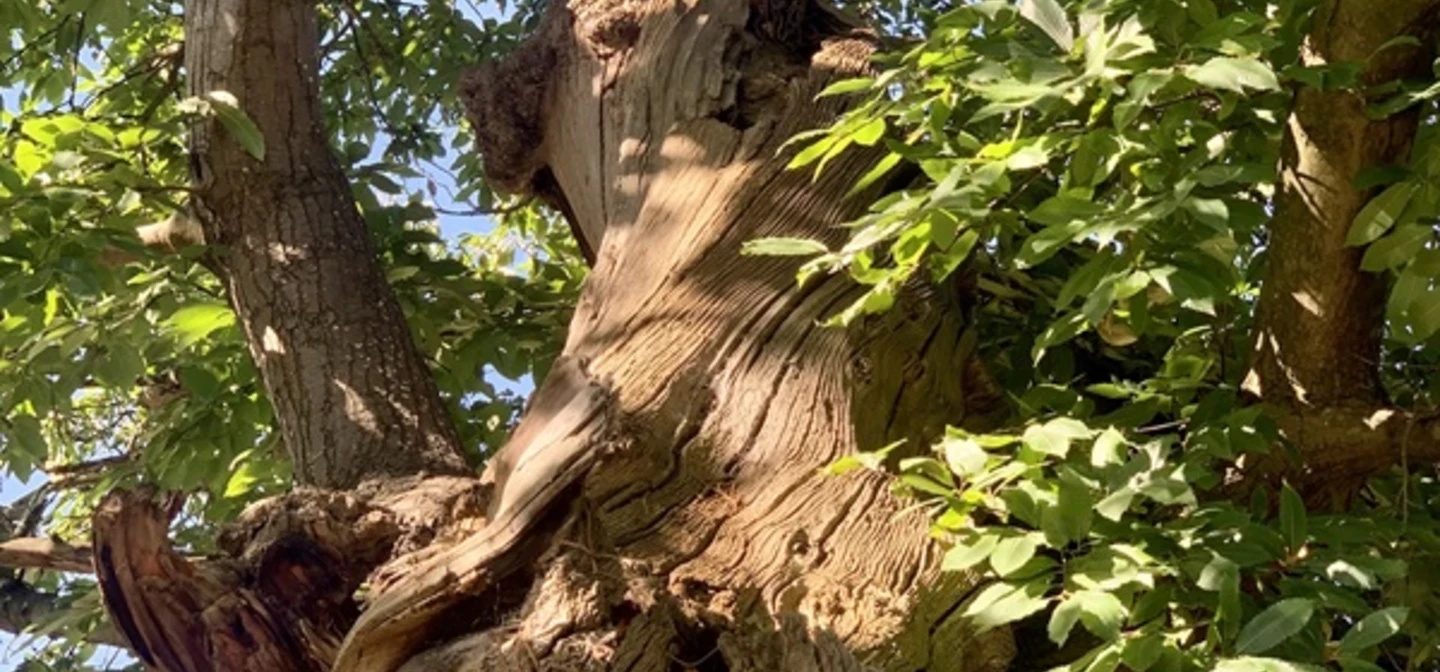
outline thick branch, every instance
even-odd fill
[[[1313,507],[1330,510],[1346,507],[1350,496],[1359,490],[1371,475],[1388,468],[1440,464],[1440,413],[1425,414],[1361,404],[1349,404],[1315,408],[1294,407],[1277,409],[1271,414],[1283,435],[1298,451],[1280,448],[1254,463],[1246,464],[1226,490],[1228,496],[1243,501],[1259,483],[1275,485],[1282,479],[1296,487]]]
[[[1347,229],[1373,194],[1353,187],[1362,169],[1407,161],[1419,120],[1416,110],[1382,121],[1371,120],[1364,111],[1367,102],[1361,92],[1306,87],[1298,92],[1285,137],[1277,211],[1269,229],[1268,264],[1258,315],[1255,361],[1245,387],[1271,403],[1322,407],[1354,400],[1378,404],[1381,400],[1378,371],[1385,286],[1384,277],[1360,270],[1362,250],[1346,246]],[[1370,86],[1427,70],[1434,46],[1379,48],[1398,36],[1431,34],[1437,4],[1435,0],[1388,1],[1381,12],[1371,0],[1328,0],[1318,12],[1301,54],[1305,65],[1316,66],[1346,62],[1369,63],[1362,80]]]
[[[79,573],[90,573],[94,572],[89,548],[82,546],[74,546],[46,538],[32,538],[9,539],[0,543],[0,567],[21,568],[36,568]]]

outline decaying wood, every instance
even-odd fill
[[[577,669],[576,664],[648,671],[663,660],[709,659],[732,670],[815,669],[994,669],[1010,657],[1006,633],[975,636],[954,615],[971,582],[939,580],[923,514],[900,515],[882,477],[825,477],[819,468],[873,441],[898,433],[930,434],[988,408],[968,394],[963,312],[937,301],[920,301],[848,333],[816,325],[857,296],[854,287],[837,278],[797,289],[790,260],[741,257],[741,243],[763,236],[812,236],[839,243],[839,225],[862,212],[867,200],[840,198],[878,157],[863,151],[841,156],[817,179],[786,168],[777,150],[792,134],[828,123],[846,103],[813,98],[829,81],[865,71],[872,44],[860,33],[837,33],[835,18],[808,3],[701,2],[572,2],[509,60],[476,72],[464,89],[492,178],[499,184],[538,193],[564,212],[598,252],[564,352],[584,373],[551,377],[539,388],[537,406],[488,469],[500,489],[490,527],[384,589],[348,639],[338,669],[391,672],[470,607],[468,599],[503,582],[530,580],[514,549],[564,513],[564,529],[585,528],[582,542],[561,534],[550,548],[577,565],[591,558],[618,558],[610,590],[587,590],[588,581],[547,583],[510,617],[507,630],[460,637],[405,670],[475,669],[465,660],[516,661],[497,669]],[[642,613],[622,628],[576,614]],[[567,500],[579,474],[585,476],[577,504]],[[903,422],[875,408],[904,407]],[[574,602],[547,603],[555,595],[571,595]],[[528,115],[516,99],[539,106]]]
[[[862,149],[836,157],[819,178],[786,169],[781,147],[793,134],[830,123],[848,101],[814,98],[830,81],[868,71],[873,42],[812,2],[797,0],[576,0],[554,4],[539,34],[505,62],[483,68],[463,86],[492,179],[543,197],[565,213],[596,257],[560,362],[539,388],[529,412],[476,487],[490,498],[487,515],[437,506],[405,528],[392,513],[385,545],[348,538],[320,519],[292,520],[283,504],[255,512],[225,547],[231,565],[181,564],[162,542],[164,525],[145,501],[116,499],[97,522],[95,543],[107,605],[146,659],[164,670],[332,669],[350,672],[485,669],[669,669],[675,664],[743,670],[997,670],[1014,656],[1008,632],[975,633],[957,614],[975,586],[974,577],[941,575],[924,513],[902,511],[879,474],[828,476],[821,469],[840,457],[902,437],[921,450],[946,424],[972,423],[995,409],[968,336],[963,291],[951,286],[915,287],[894,311],[844,331],[817,324],[858,297],[859,289],[840,276],[796,287],[794,260],[740,255],[743,242],[766,236],[814,236],[836,245],[875,193],[842,198],[880,156]],[[396,496],[414,484],[388,477],[447,468],[424,411],[389,419],[365,413],[377,395],[400,409],[422,391],[402,368],[357,388],[349,376],[378,362],[348,358],[357,338],[367,347],[389,347],[346,331],[353,307],[323,290],[348,285],[332,260],[370,254],[349,229],[317,231],[314,221],[340,227],[354,206],[336,202],[332,173],[314,163],[322,153],[315,93],[294,68],[314,64],[298,40],[312,20],[298,4],[197,0],[186,12],[197,83],[238,88],[237,98],[268,103],[254,118],[267,138],[267,157],[259,164],[211,127],[197,138],[197,208],[207,234],[231,251],[223,262],[246,332],[280,416],[310,417],[365,445],[352,447],[285,426],[301,482],[321,485],[392,484],[364,497]],[[304,317],[318,305],[337,330],[320,338],[273,322],[285,311]],[[341,643],[351,590],[370,577],[366,609]],[[403,435],[413,453],[371,465],[375,449]],[[247,205],[255,193],[299,193],[295,206]],[[365,324],[400,322],[382,299]],[[372,573],[379,551],[356,553],[354,546],[406,554]],[[274,45],[245,51],[260,25]],[[303,649],[281,667],[270,659],[288,646]],[[306,490],[285,499],[299,507],[321,493]],[[322,565],[340,562],[329,584],[316,574]],[[265,570],[294,555],[282,576]]]

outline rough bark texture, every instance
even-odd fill
[[[813,236],[838,243],[841,224],[862,212],[867,200],[840,197],[877,158],[862,151],[840,156],[819,179],[785,169],[779,146],[796,132],[828,123],[845,102],[812,98],[828,81],[865,71],[872,45],[809,2],[625,2],[577,0],[553,11],[539,34],[506,62],[475,73],[464,91],[491,175],[501,184],[540,193],[565,212],[598,253],[565,348],[565,364],[537,391],[536,406],[488,470],[498,489],[487,529],[381,589],[340,653],[340,669],[390,672],[474,607],[461,598],[478,594],[490,600],[531,575],[520,545],[554,531],[554,543],[524,604],[507,619],[408,662],[404,670],[551,669],[906,670],[977,670],[1002,668],[1012,655],[1007,632],[978,636],[960,623],[957,608],[974,582],[960,577],[941,578],[923,514],[901,514],[884,478],[866,473],[838,479],[817,472],[837,458],[896,436],[920,437],[987,411],[984,381],[971,379],[963,310],[944,302],[948,287],[848,333],[815,324],[857,296],[843,277],[795,288],[793,260],[741,257],[742,242],[764,236]]]
[[[361,479],[421,473],[458,474],[467,472],[454,428],[405,323],[398,303],[383,277],[367,231],[341,169],[328,144],[318,94],[317,26],[312,3],[239,0],[194,0],[186,4],[186,65],[191,95],[231,92],[264,134],[264,160],[253,159],[217,120],[198,124],[192,135],[193,208],[203,227],[205,241],[218,247],[217,262],[276,411],[300,483],[335,488],[353,488]]]
[[[1361,92],[1307,88],[1298,91],[1287,127],[1276,213],[1269,229],[1268,266],[1264,283],[1256,339],[1256,358],[1248,387],[1272,402],[1322,407],[1343,403],[1372,403],[1380,401],[1378,367],[1386,289],[1384,276],[1360,270],[1363,249],[1345,246],[1350,224],[1374,194],[1356,189],[1355,180],[1365,168],[1407,163],[1419,119],[1418,109],[1379,122],[1364,113],[1367,101]],[[1390,1],[1382,12],[1367,0],[1330,1],[1321,6],[1301,57],[1310,66],[1372,60],[1362,79],[1370,86],[1422,72],[1429,67],[1431,52],[1422,47],[1395,47],[1376,55],[1378,48],[1395,37],[1431,32],[1436,3],[1431,0]]]
[[[1418,109],[1378,121],[1366,116],[1364,91],[1306,88],[1298,90],[1284,140],[1276,213],[1269,226],[1267,263],[1256,327],[1254,359],[1244,387],[1275,408],[1284,434],[1299,448],[1300,462],[1291,464],[1278,457],[1255,471],[1272,476],[1288,474],[1313,503],[1341,504],[1372,472],[1425,454],[1440,454],[1440,421],[1386,408],[1378,375],[1387,279],[1360,269],[1364,249],[1345,245],[1350,225],[1375,192],[1356,189],[1356,178],[1368,167],[1407,163],[1419,120]],[[1367,63],[1362,82],[1372,86],[1426,71],[1430,64],[1439,3],[1432,0],[1389,1],[1382,12],[1369,0],[1330,0],[1320,5],[1302,52],[1302,62],[1313,67],[1352,61]],[[1384,44],[1404,35],[1426,38],[1423,46],[1392,47],[1377,53]]]
[[[346,672],[488,670],[997,670],[1015,655],[1008,631],[977,634],[958,616],[974,577],[942,575],[924,512],[902,510],[879,475],[827,476],[820,469],[842,456],[904,437],[923,447],[947,424],[973,424],[993,412],[996,400],[972,353],[962,290],[949,286],[913,286],[896,310],[846,331],[816,326],[859,294],[845,277],[794,286],[794,260],[740,256],[742,243],[764,236],[807,236],[838,243],[873,194],[842,198],[879,156],[859,150],[837,157],[819,179],[786,168],[779,147],[795,133],[829,123],[847,102],[813,98],[829,81],[867,71],[872,42],[806,0],[576,0],[554,4],[540,32],[506,62],[483,69],[463,85],[492,178],[503,185],[540,194],[565,212],[597,258],[560,360],[538,390],[524,420],[481,481],[392,481],[387,488],[345,496],[303,491],[250,512],[225,543],[227,561],[185,564],[163,542],[164,514],[144,497],[114,498],[96,522],[97,572],[111,612],[144,659],[162,670],[342,670]],[[268,153],[257,163],[213,126],[196,136],[199,214],[208,242],[224,246],[224,269],[304,481],[337,487],[372,477],[449,469],[449,435],[434,422],[433,390],[414,381],[419,363],[373,264],[356,263],[370,252],[323,139],[314,90],[313,16],[305,5],[244,0],[199,0],[187,9],[193,86],[233,90],[266,135]],[[353,613],[350,594],[367,575],[372,586],[361,618],[339,639]],[[407,447],[391,462],[370,462],[393,441]],[[487,492],[490,510],[482,517],[474,506]]]

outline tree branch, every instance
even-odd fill
[[[1440,464],[1440,413],[1411,411],[1364,404],[1348,404],[1314,408],[1302,406],[1272,407],[1270,415],[1276,422],[1282,434],[1299,451],[1279,449],[1257,460],[1244,461],[1225,489],[1226,496],[1244,500],[1257,484],[1287,481],[1303,495],[1310,506],[1330,510],[1347,505],[1349,497],[1359,490],[1371,475],[1388,468],[1421,464]]]
[[[8,540],[0,543],[0,567],[23,568],[39,568],[66,572],[93,573],[92,557],[89,547],[72,545],[42,537],[27,537]]]

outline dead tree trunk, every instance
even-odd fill
[[[946,426],[974,422],[994,409],[995,397],[974,363],[960,287],[916,286],[888,315],[844,331],[816,326],[858,295],[844,277],[795,286],[793,260],[741,256],[742,243],[763,236],[800,236],[842,242],[838,225],[862,213],[872,195],[843,196],[879,157],[861,150],[838,156],[819,179],[786,169],[780,146],[795,133],[829,123],[845,101],[813,98],[827,83],[867,71],[872,42],[849,24],[807,0],[574,0],[553,5],[540,32],[505,62],[481,69],[463,85],[490,176],[499,186],[538,194],[565,213],[596,259],[561,358],[510,442],[487,468],[489,511],[480,521],[466,479],[429,480],[407,494],[373,486],[346,495],[305,491],[252,513],[232,536],[225,573],[178,563],[155,535],[163,512],[117,498],[97,526],[95,544],[108,603],[127,636],[158,670],[475,670],[1001,670],[1014,654],[1007,632],[975,633],[958,616],[973,579],[941,575],[923,512],[901,512],[882,476],[825,476],[820,469],[841,456],[903,438],[923,447]],[[229,285],[258,358],[272,357],[271,339],[298,344],[265,368],[267,386],[279,407],[305,415],[286,427],[286,442],[309,440],[297,423],[330,423],[388,438],[392,422],[407,428],[403,474],[450,471],[443,432],[424,430],[433,387],[420,380],[392,336],[404,327],[389,297],[373,297],[379,340],[344,331],[346,308],[334,331],[303,329],[344,273],[373,274],[348,265],[367,254],[349,203],[339,203],[314,101],[313,61],[277,41],[248,52],[222,43],[259,35],[312,34],[299,5],[233,0],[227,16],[197,14],[188,48],[218,50],[195,58],[196,68],[245,74],[225,81],[259,106],[280,105],[281,114],[256,116],[282,172],[255,177],[239,147],[204,146],[201,181],[228,174],[239,183],[206,202],[205,221],[233,221]],[[326,464],[360,464],[364,449],[339,444],[319,450],[291,447],[302,480],[331,488],[402,475],[387,468],[321,479]],[[295,188],[287,177],[311,176],[322,205],[236,212],[234,202]],[[316,390],[410,401],[385,417],[304,396]],[[349,593],[387,554],[395,559],[372,574],[371,601],[340,644],[337,633],[354,615]],[[270,292],[244,284],[281,257],[299,265]],[[345,373],[393,361],[399,369],[355,391]],[[197,40],[208,19],[240,31]]]

